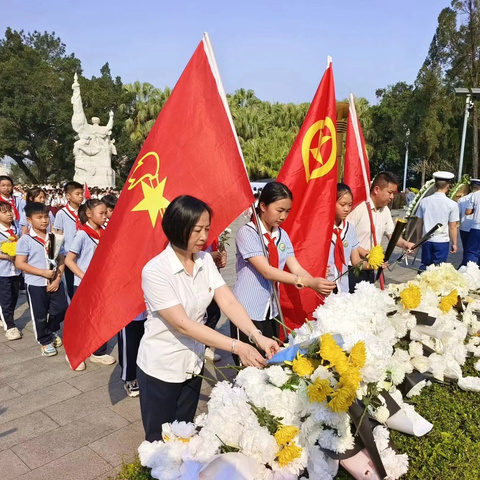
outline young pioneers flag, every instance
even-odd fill
[[[301,265],[317,278],[325,276],[335,216],[337,170],[336,103],[334,85],[333,68],[330,60],[329,65],[321,81],[299,133],[279,174],[277,180],[289,187],[293,195],[293,205],[289,216],[282,226],[288,233],[295,249],[295,254]],[[303,324],[321,302],[320,296],[311,289],[298,290],[295,286],[281,285],[281,305],[287,326],[294,328]]]
[[[353,208],[369,199],[370,181],[370,168],[363,134],[359,120],[356,113],[354,98],[351,93],[349,101],[349,113],[347,125],[346,140],[346,146],[344,166],[344,183],[351,188],[353,196]]]
[[[142,312],[145,308],[141,284],[141,272],[145,264],[164,249],[167,243],[161,224],[162,217],[169,203],[179,195],[188,194],[201,199],[211,206],[213,213],[209,240],[214,239],[254,201],[253,196],[225,95],[209,39],[205,34],[160,113],[131,170],[111,218],[90,265],[66,314],[63,342],[72,368],[76,368],[82,361]]]

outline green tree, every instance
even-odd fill
[[[80,62],[73,54],[67,55],[65,46],[55,34],[41,33],[26,34],[22,31],[18,32],[8,28],[4,39],[0,40],[0,157],[8,156],[12,158],[28,179],[33,183],[46,182],[57,173],[72,165],[73,136],[69,135],[71,131],[69,113],[71,91],[70,86],[74,72],[82,70]]]

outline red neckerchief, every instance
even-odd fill
[[[20,217],[18,210],[15,203],[14,197],[15,196],[11,195],[10,199],[6,199],[3,195],[1,197],[3,201],[4,201],[10,204],[12,207],[15,217],[16,221],[19,221]]]
[[[41,244],[44,248],[47,259],[48,257],[48,251],[46,241],[35,233],[35,236],[33,236],[31,232],[34,230],[30,230],[29,234],[28,235],[35,241]],[[48,239],[48,235],[47,233],[47,237]]]
[[[85,232],[92,238],[98,241],[100,241],[101,238],[104,232],[104,230],[100,228],[98,231],[94,230],[93,227],[90,226],[88,222],[78,228],[81,230]]]
[[[345,259],[345,255],[343,241],[341,235],[343,228],[345,228],[345,220],[342,223],[342,228],[334,227],[333,233],[336,237],[335,241],[334,256],[334,261],[338,274],[343,274],[343,266],[346,265]]]
[[[72,209],[69,207],[69,203],[67,201],[67,203],[65,206],[66,210],[74,217],[76,222],[76,226],[77,230],[80,229],[81,225],[81,224],[80,220],[79,222],[78,211],[76,212]]]
[[[269,261],[271,266],[275,268],[279,268],[279,256],[277,247],[275,243],[275,238],[271,236],[267,233],[263,234],[268,241],[268,247]]]

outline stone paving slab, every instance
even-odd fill
[[[14,479],[23,474],[29,472],[30,469],[23,463],[21,459],[17,456],[10,450],[6,450],[0,453],[1,476],[2,480],[9,480]]]
[[[107,408],[103,408],[92,412],[78,420],[67,424],[41,436],[23,443],[12,448],[12,451],[31,469],[35,469],[39,467],[76,450],[110,434],[129,424],[127,420],[111,411]]]
[[[43,365],[39,363],[37,357],[28,361],[15,364],[7,366],[0,364],[0,385],[5,385],[9,383],[25,377],[29,375],[45,371],[45,369]],[[0,337],[2,336],[0,331]]]
[[[136,454],[138,447],[145,437],[142,421],[139,420],[120,429],[88,445],[95,452],[114,466],[119,466],[124,462],[131,462]],[[131,452],[129,453],[121,453],[123,452]]]
[[[0,426],[0,451],[10,448],[16,445],[45,434],[52,430],[56,429],[60,426],[44,413],[40,411],[37,411],[25,416],[15,419]],[[0,470],[2,469],[0,462]]]
[[[84,480],[93,480],[104,474],[111,471],[111,465],[94,452],[89,447],[84,447],[69,454],[17,478],[20,480]]]
[[[21,396],[21,397],[8,400],[2,403],[1,407],[3,411],[0,415],[0,424],[2,424],[29,414],[35,411],[41,410],[63,400],[74,397],[80,394],[81,392],[65,382],[62,382],[55,385],[47,386],[44,388]]]
[[[5,387],[0,387],[0,404],[5,401],[20,396],[20,393],[12,388],[11,386],[3,386]]]
[[[122,382],[123,387],[123,381],[121,381],[121,372],[120,366],[117,364],[115,368],[108,366],[101,367],[95,370],[88,368],[93,364],[87,360],[87,365],[87,369],[83,375],[75,375],[67,380],[68,383],[83,392],[87,392],[112,383]]]

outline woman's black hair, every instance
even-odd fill
[[[168,206],[162,220],[162,227],[167,238],[171,244],[182,250],[187,250],[189,238],[194,228],[202,214],[207,211],[211,218],[212,213],[211,208],[203,201],[188,195],[183,195],[174,199]]]
[[[353,194],[350,188],[347,184],[343,183],[337,183],[337,201],[346,194],[349,193],[352,197],[353,200]]]
[[[42,191],[46,197],[46,193],[45,190],[40,187],[33,187],[28,190],[26,194],[26,203],[30,203],[35,201],[35,198],[39,196]]]
[[[100,205],[104,205],[106,206],[104,202],[98,199],[89,199],[78,208],[78,213],[79,219],[82,225],[86,224],[88,222],[88,218],[86,214],[87,209],[88,210],[92,210],[96,207]]]
[[[277,201],[285,199],[289,199],[293,201],[293,197],[292,193],[289,188],[285,185],[279,182],[270,182],[265,185],[262,190],[258,200],[258,206],[263,202],[266,206]]]

